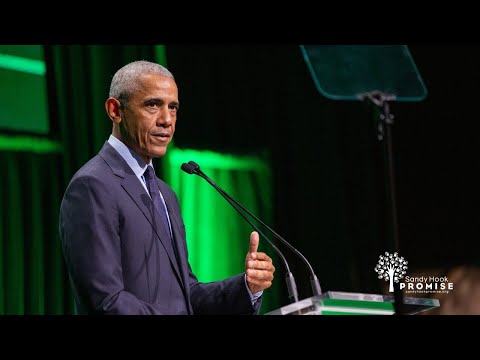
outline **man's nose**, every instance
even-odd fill
[[[162,126],[167,127],[171,125],[172,121],[172,115],[171,115],[169,110],[168,107],[166,108],[162,108],[162,110],[159,115],[156,122],[157,126]]]

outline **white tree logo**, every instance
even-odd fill
[[[389,292],[394,292],[393,284],[394,280],[397,283],[405,276],[408,262],[403,257],[399,257],[397,252],[390,254],[386,251],[384,255],[380,255],[378,263],[374,269],[378,274],[378,278],[383,279],[390,282],[389,287]]]

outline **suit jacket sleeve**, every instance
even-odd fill
[[[191,301],[195,314],[259,314],[261,303],[261,298],[256,301],[253,306],[247,290],[244,277],[245,273],[240,274],[218,282],[202,283],[193,281],[191,288]]]
[[[120,238],[118,232],[121,220],[115,199],[115,195],[106,183],[93,176],[74,178],[66,191],[60,212],[60,231],[65,258],[74,290],[84,303],[88,304],[88,309],[78,309],[82,313],[123,314],[159,314],[159,311],[150,304],[140,300],[131,293],[125,291],[122,274]]]

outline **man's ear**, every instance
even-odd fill
[[[121,105],[120,101],[115,98],[110,98],[106,99],[105,106],[107,114],[110,118],[115,124],[119,124],[120,123],[122,118],[121,119],[120,109]]]

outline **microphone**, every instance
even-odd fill
[[[297,289],[294,277],[290,270],[288,263],[281,251],[273,244],[271,240],[258,229],[258,227],[253,224],[237,206],[235,201],[225,192],[220,188],[200,170],[199,166],[195,162],[190,162],[194,164],[183,163],[180,168],[185,172],[189,174],[194,174],[198,175],[203,178],[212,185],[243,218],[269,243],[276,252],[282,261],[284,266],[286,270],[286,280],[289,297],[293,303],[299,301]]]
[[[204,173],[201,170],[199,165],[193,161],[189,161],[189,163],[184,165],[190,165],[191,173],[198,175],[206,180],[214,187],[226,198],[228,197],[229,199],[266,228],[278,239],[283,243],[298,256],[299,256],[306,265],[311,275],[310,280],[312,291],[314,296],[321,295],[322,293],[319,281],[312,267],[304,255],[270,227],[261,220],[247,209],[244,206],[234,199],[219,187]]]

